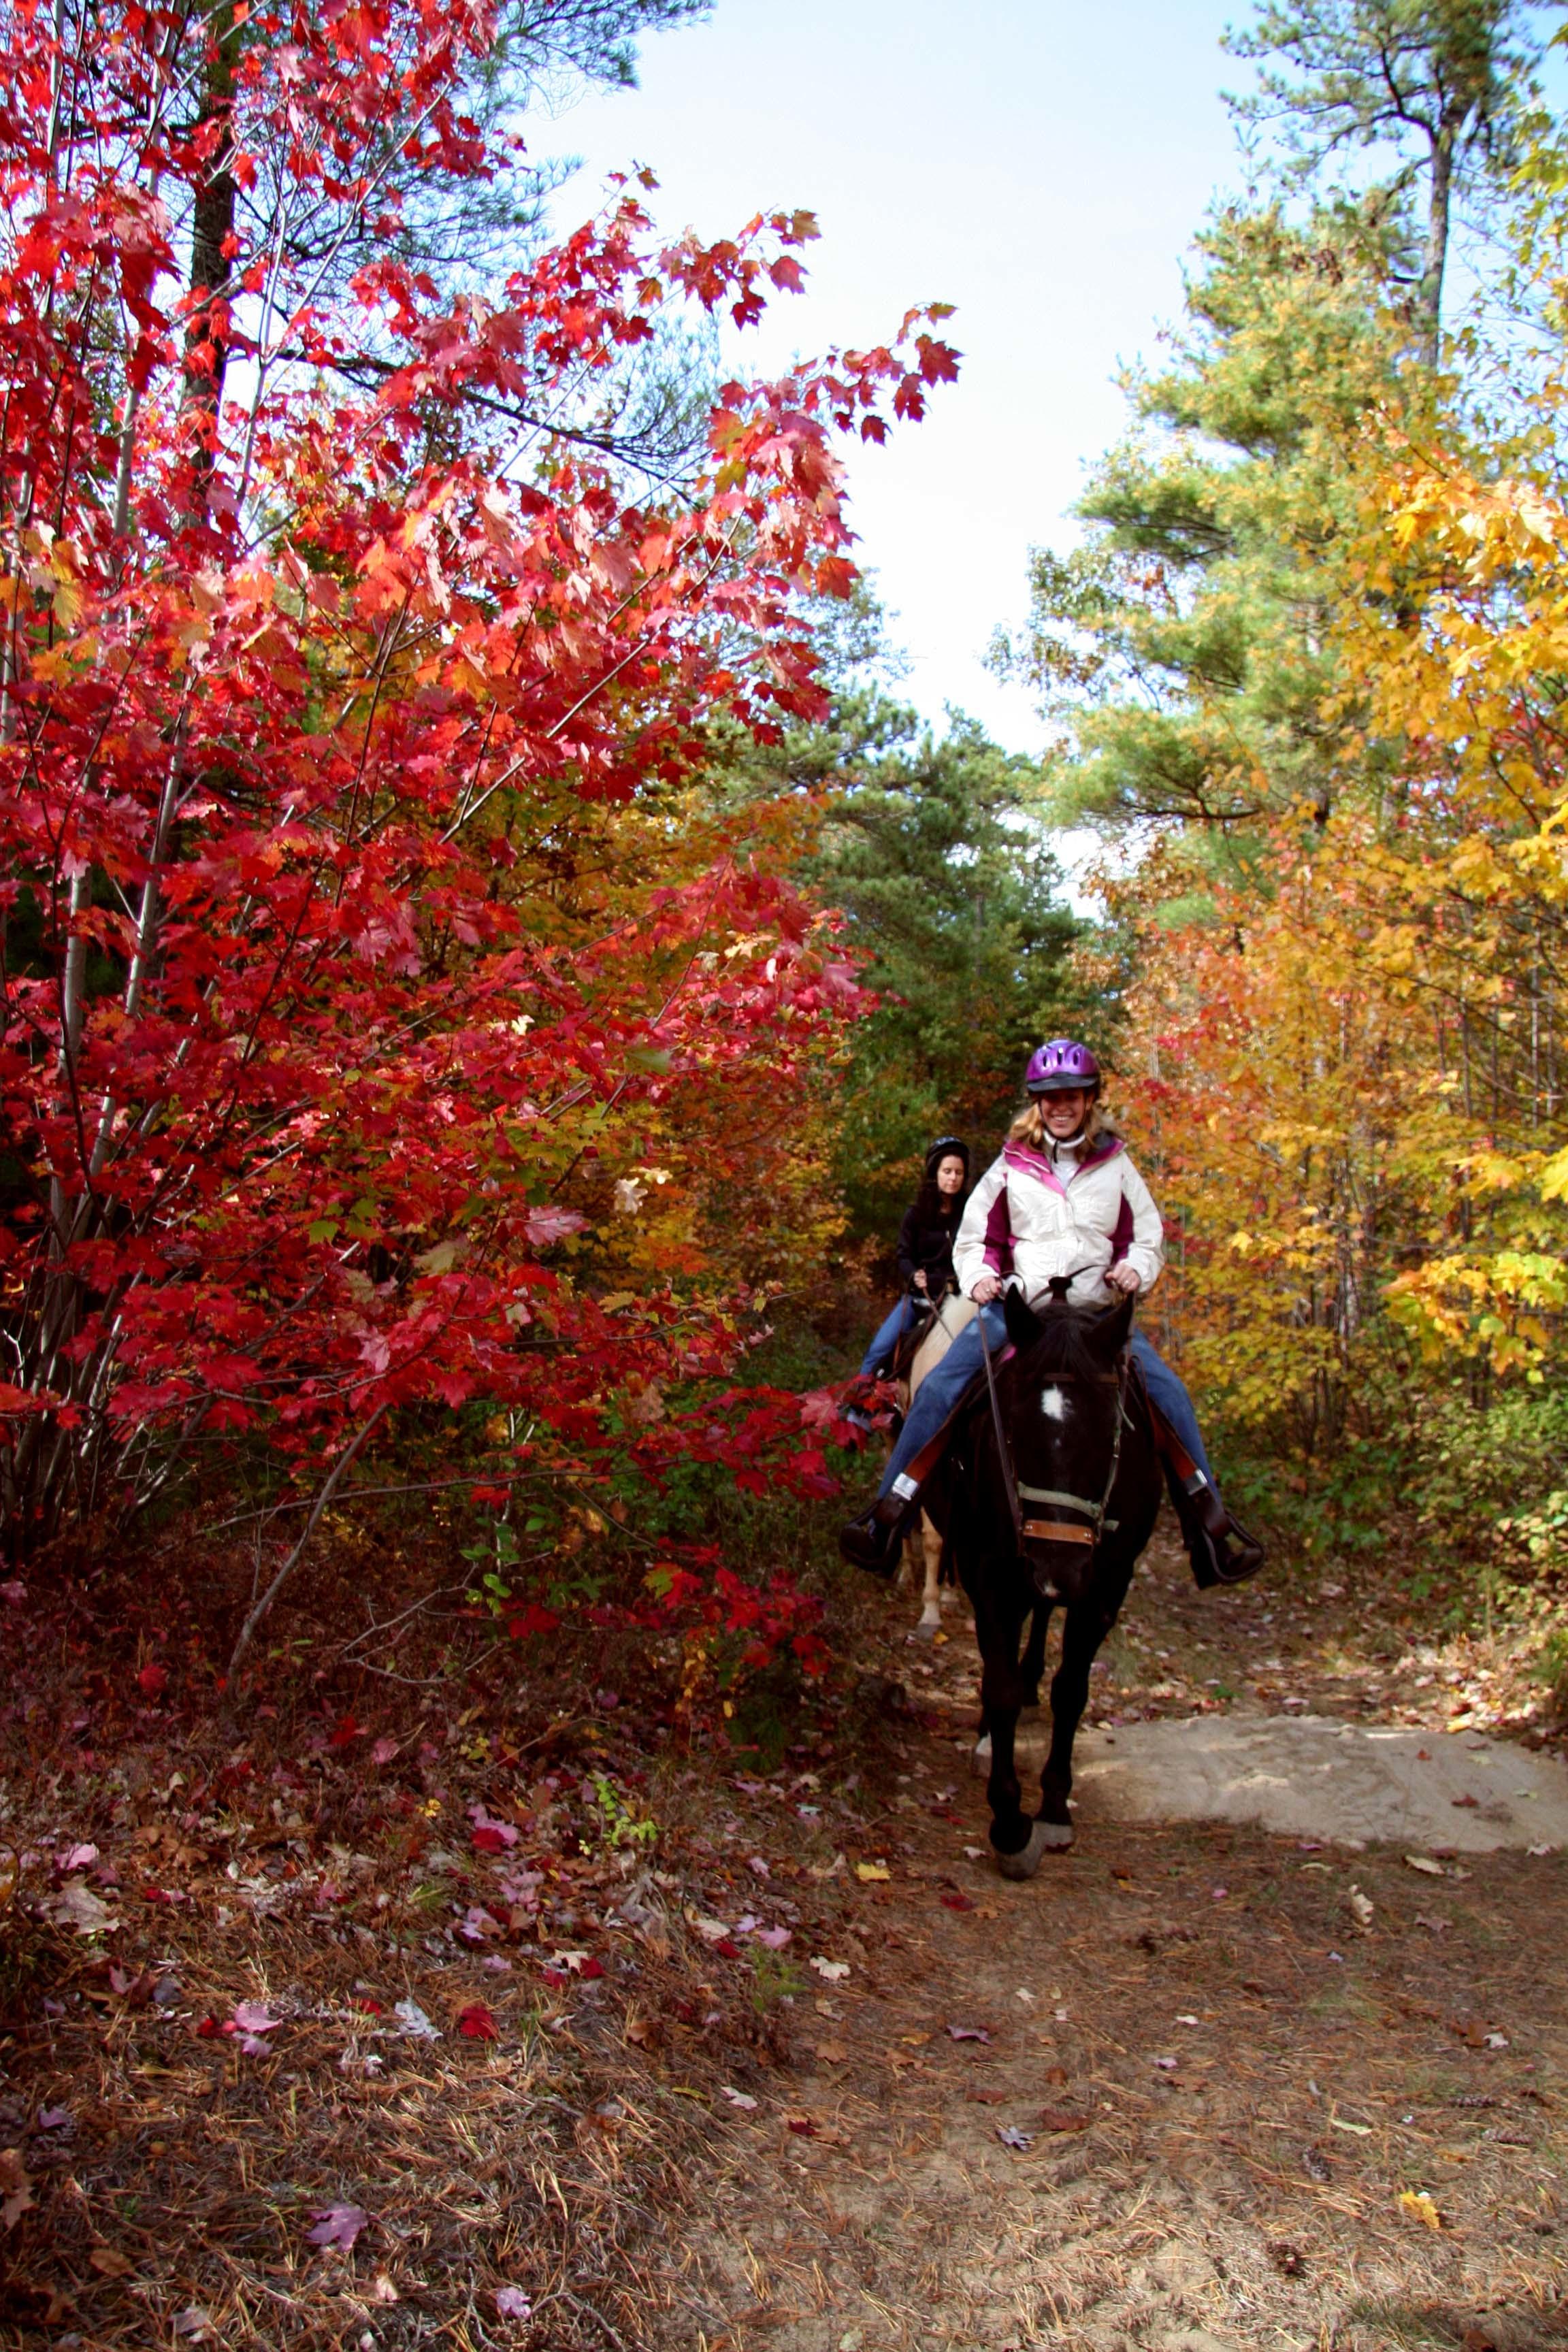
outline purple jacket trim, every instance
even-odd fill
[[[1056,1166],[1048,1157],[1022,1143],[1010,1142],[1004,1146],[1003,1157],[1007,1165],[1027,1174],[1047,1188],[1065,1193],[1066,1190]],[[1107,1134],[1100,1137],[1073,1171],[1073,1178],[1091,1168],[1100,1166],[1125,1150],[1125,1143],[1117,1136]]]
[[[1134,1217],[1131,1204],[1123,1193],[1117,1219],[1110,1237],[1112,1255],[1110,1263],[1114,1265],[1123,1256],[1134,1235]]]
[[[1004,1183],[992,1204],[985,1222],[984,1261],[994,1273],[1001,1275],[1010,1272],[1012,1265],[1012,1243],[1010,1213],[1007,1189]]]
[[[1003,1157],[1006,1165],[1030,1176],[1046,1187],[1064,1194],[1066,1190],[1055,1167],[1047,1158],[1024,1144],[1010,1142],[1004,1146]],[[1005,1198],[1005,1192],[997,1197]]]

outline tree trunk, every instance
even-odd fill
[[[192,305],[186,327],[184,408],[201,413],[204,452],[196,468],[203,499],[215,464],[223,392],[229,346],[229,285],[233,266],[226,247],[234,230],[237,190],[231,168],[233,150],[232,110],[240,33],[234,0],[222,0],[210,17],[209,46],[197,121],[200,127],[214,126],[217,134],[208,176],[196,192],[193,217],[189,285]]]
[[[1416,319],[1421,336],[1422,358],[1434,370],[1440,359],[1442,302],[1450,224],[1454,148],[1458,127],[1445,115],[1433,145],[1423,271],[1416,295]]]

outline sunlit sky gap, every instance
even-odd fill
[[[912,302],[941,298],[958,306],[947,332],[965,355],[960,384],[939,389],[926,422],[851,458],[854,521],[911,667],[902,691],[935,721],[950,703],[975,714],[1009,749],[1037,750],[1044,735],[1026,691],[1001,684],[984,667],[993,629],[1024,614],[1029,545],[1071,539],[1063,517],[1089,464],[1121,431],[1125,411],[1114,378],[1120,362],[1156,353],[1158,328],[1180,313],[1183,254],[1215,192],[1243,178],[1219,90],[1246,75],[1217,46],[1229,9],[1194,0],[1120,0],[1097,10],[1058,0],[801,0],[786,13],[762,0],[718,0],[710,19],[647,41],[638,90],[592,96],[535,131],[536,151],[581,154],[584,169],[558,201],[562,225],[592,210],[609,171],[647,163],[661,182],[652,205],[662,227],[724,234],[763,208],[808,206],[822,224],[805,297],[782,299],[762,333],[742,339],[750,367],[774,367],[831,341],[881,340]]]

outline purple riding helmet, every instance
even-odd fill
[[[1026,1074],[1026,1091],[1032,1097],[1081,1088],[1097,1097],[1102,1077],[1097,1059],[1087,1046],[1070,1038],[1057,1038],[1041,1045],[1031,1056]]]

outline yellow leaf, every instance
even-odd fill
[[[1399,2200],[1400,2210],[1409,2219],[1420,2221],[1434,2231],[1441,2231],[1442,2224],[1437,2208],[1428,2193],[1406,2190],[1400,2193]]]
[[[860,1862],[856,1864],[856,1875],[863,1882],[889,1882],[891,1877],[891,1872],[880,1862],[872,1863]]]

